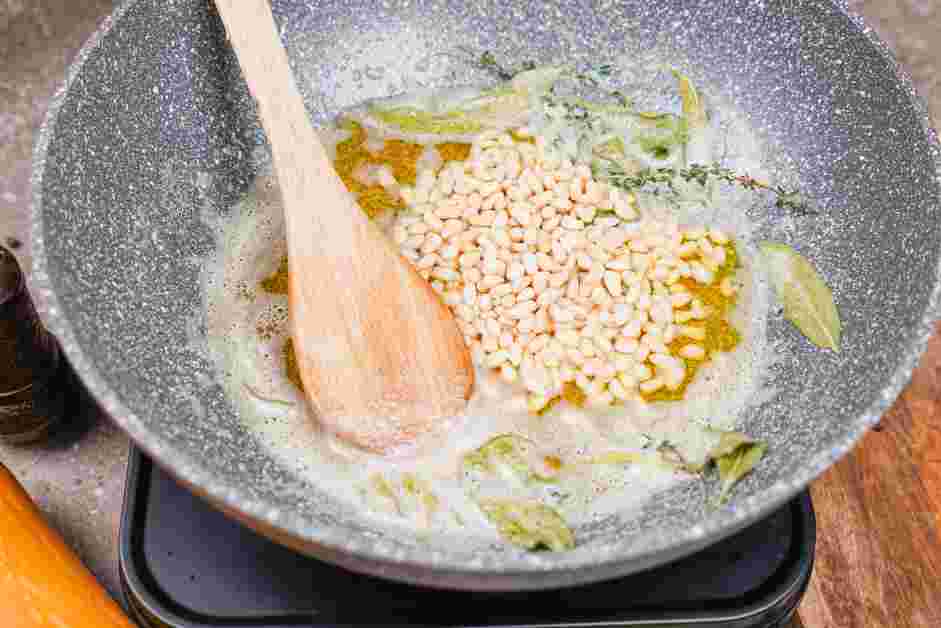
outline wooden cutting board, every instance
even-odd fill
[[[811,488],[818,524],[817,554],[813,578],[799,611],[800,620],[794,625],[809,628],[941,628],[941,336],[936,332],[907,389],[883,418],[877,431],[870,431],[857,448],[814,483]]]

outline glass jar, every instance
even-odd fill
[[[56,339],[42,325],[26,287],[26,282],[15,256],[0,245],[0,441],[19,444],[41,440],[60,419],[64,410],[63,391],[58,389],[59,372],[64,366]]]

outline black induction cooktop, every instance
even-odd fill
[[[814,558],[815,522],[810,496],[806,493],[758,523],[694,555],[660,568],[602,583],[543,592],[479,593],[432,590],[360,575],[293,552],[228,519],[176,483],[136,449],[131,449],[120,542],[121,576],[128,605],[143,625],[175,628],[218,627],[284,628],[298,626],[326,627],[401,626],[628,627],[719,626],[733,628],[784,626],[789,622],[807,586]]]

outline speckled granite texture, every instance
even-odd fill
[[[48,103],[79,47],[113,8],[112,0],[0,0],[0,239],[7,245],[22,243],[15,251],[25,269],[31,262],[28,239],[31,155],[35,134],[45,114]],[[117,563],[115,550],[126,459],[127,437],[88,405],[71,417],[69,425],[46,444],[13,448],[0,445],[0,458],[17,476],[51,522],[114,595],[118,590]]]
[[[109,9],[108,2],[88,2],[0,0],[0,144],[0,173],[0,237],[14,237],[26,242],[25,222],[28,199],[29,152],[35,130],[51,94],[75,48]],[[48,445],[19,449],[0,449],[0,457],[18,476],[99,577],[113,590],[116,586],[114,548],[123,468],[125,439],[116,429],[93,415]],[[941,50],[936,40],[941,28],[941,9],[925,0],[918,2],[852,2],[852,8],[865,14],[912,72],[917,85],[935,113],[941,112],[941,86],[937,77],[941,66]],[[20,248],[21,259],[28,262],[29,252]]]

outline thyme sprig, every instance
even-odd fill
[[[610,64],[599,64],[601,65],[591,66],[587,70],[575,73],[573,78],[578,81],[582,81],[593,86],[600,86],[603,80],[611,76],[614,66]]]
[[[694,164],[684,168],[665,167],[644,169],[634,174],[627,173],[620,164],[612,160],[606,160],[608,164],[597,169],[596,176],[606,179],[609,183],[627,191],[637,191],[649,186],[666,185],[672,192],[676,192],[674,185],[677,179],[697,183],[704,186],[711,180],[719,181],[738,186],[751,191],[768,191],[776,196],[775,204],[778,208],[804,215],[816,214],[817,210],[796,190],[792,190],[780,185],[773,185],[745,174],[741,174],[722,166],[716,162],[708,165]]]
[[[674,184],[678,179],[706,186],[711,180],[739,186],[753,192],[765,191],[775,195],[775,207],[803,215],[817,214],[815,208],[796,190],[768,183],[723,167],[717,161],[710,164],[693,164],[684,168],[661,167],[644,169],[634,174],[627,173],[617,161],[606,160],[607,164],[596,169],[596,177],[605,179],[614,185],[628,191],[636,191],[649,186],[665,185],[673,194],[678,194]],[[567,122],[593,130],[595,119],[583,102],[554,95],[554,86],[550,93],[543,96],[543,103],[548,107],[560,107]],[[476,58],[475,65],[493,74],[502,80],[507,81],[522,72],[538,67],[533,61],[526,61],[514,68],[502,64],[491,51],[485,51]],[[573,71],[569,76],[579,82],[599,88],[602,81],[612,75],[613,65],[601,64],[582,71]],[[629,106],[629,100],[619,90],[606,94],[621,106]]]
[[[492,51],[485,51],[475,60],[474,65],[492,74],[501,80],[508,81],[523,72],[533,70],[539,66],[533,61],[528,60],[521,63],[516,67],[507,66],[499,61]],[[573,80],[596,87],[600,87],[603,80],[609,78],[612,74],[614,66],[610,64],[600,64],[581,71],[574,71],[570,76]],[[616,91],[609,94],[623,104],[628,100],[622,93]]]
[[[526,61],[520,64],[519,68],[513,68],[505,66],[499,62],[491,51],[485,51],[478,59],[476,65],[485,70],[492,73],[501,80],[508,81],[521,72],[531,70],[537,67],[535,63],[531,61]]]

